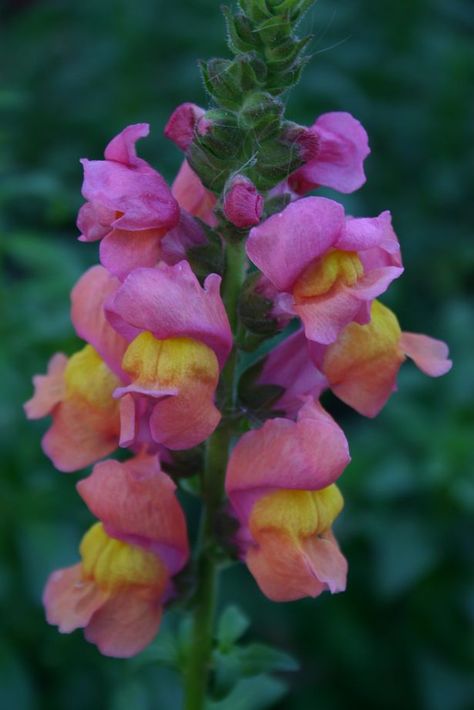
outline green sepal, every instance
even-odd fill
[[[233,14],[229,7],[225,6],[221,9],[225,18],[228,36],[228,43],[229,47],[234,54],[244,53],[260,49],[262,45],[258,36],[254,31],[253,25],[247,17],[242,13]]]
[[[261,22],[272,16],[271,12],[266,1],[267,0],[239,0],[239,4],[243,12],[255,23]]]
[[[246,54],[239,54],[232,60],[228,60],[216,58],[200,64],[201,72],[206,89],[223,107],[233,110],[239,110],[244,93],[263,87],[266,79],[266,66],[262,60],[258,58],[257,54],[251,52]]]
[[[265,53],[268,63],[269,73],[280,72],[286,71],[291,69],[306,47],[313,40],[313,35],[309,35],[299,40],[290,39],[286,42],[274,47],[267,48]]]
[[[269,72],[266,87],[269,92],[275,95],[278,95],[297,84],[300,79],[303,70],[311,57],[310,55],[306,55],[299,58],[291,68],[284,72]]]
[[[221,192],[226,182],[228,175],[232,170],[232,162],[224,158],[219,158],[204,149],[198,142],[194,141],[189,147],[186,154],[187,159],[191,167],[198,176],[205,187],[210,190],[217,193]]]
[[[272,411],[274,406],[285,392],[284,388],[278,385],[265,384],[265,385],[257,383],[265,362],[265,358],[262,358],[252,365],[241,375],[238,386],[239,400],[251,414],[260,418],[265,415],[266,417],[279,415],[276,410]]]
[[[240,70],[239,65],[232,60],[215,58],[204,62],[199,62],[202,77],[205,87],[210,95],[215,98],[220,105],[231,110],[238,110],[241,102]]]
[[[218,233],[199,220],[200,224],[206,234],[207,240],[205,244],[192,247],[186,251],[186,257],[191,266],[193,271],[202,284],[210,272],[222,275],[224,270],[224,252],[222,239]]]
[[[245,131],[252,131],[254,139],[260,142],[278,134],[284,111],[284,106],[282,102],[267,92],[253,92],[245,101],[239,114],[239,122]]]
[[[253,182],[258,190],[264,191],[272,188],[303,164],[300,154],[295,145],[289,144],[272,139],[261,143],[256,162],[247,172],[248,176]]]
[[[238,125],[236,114],[232,110],[212,109],[207,111],[203,118],[208,123],[208,127],[204,134],[196,136],[195,140],[206,152],[210,152],[218,158],[235,157],[241,150],[243,139],[243,135]]]
[[[170,461],[161,460],[161,468],[173,478],[179,480],[184,477],[191,477],[203,470],[204,462],[204,447],[201,445],[190,449],[179,451],[169,451]]]
[[[246,279],[242,287],[238,305],[239,316],[242,323],[250,332],[259,335],[270,337],[276,333],[279,329],[277,321],[272,317],[271,313],[273,306],[273,302],[258,291],[258,282],[261,276],[260,272],[252,272]]]

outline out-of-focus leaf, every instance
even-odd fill
[[[219,620],[217,630],[217,638],[220,650],[224,652],[232,647],[233,644],[243,635],[250,625],[250,621],[246,615],[235,605],[229,605],[222,613]]]
[[[285,683],[270,676],[262,675],[257,677],[245,679],[239,682],[228,696],[222,700],[214,701],[208,701],[206,705],[206,710],[263,710],[270,707],[279,700],[286,694],[287,690]]]

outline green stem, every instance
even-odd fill
[[[216,518],[224,497],[224,485],[227,460],[232,434],[232,427],[228,417],[235,409],[237,351],[234,346],[222,374],[221,409],[224,415],[221,424],[207,442],[205,467],[202,483],[202,510],[201,525],[197,553],[197,588],[194,601],[192,635],[185,675],[185,710],[204,710],[211,662],[213,633],[218,581],[218,564],[217,555],[218,543],[215,538]],[[226,244],[226,267],[222,293],[232,330],[235,336],[238,322],[237,306],[239,294],[245,274],[246,264],[244,242]]]

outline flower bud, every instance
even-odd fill
[[[224,213],[227,219],[235,226],[239,228],[246,228],[257,225],[260,221],[264,205],[264,199],[249,179],[242,175],[236,175],[231,178],[229,187],[225,193],[224,200]]]
[[[164,132],[165,136],[174,142],[181,150],[186,151],[193,139],[196,125],[199,120],[204,114],[204,110],[198,106],[187,101],[176,108],[170,117],[165,127]]]

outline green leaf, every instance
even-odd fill
[[[239,681],[232,691],[226,698],[216,701],[208,701],[206,705],[206,710],[263,710],[270,707],[288,692],[286,685],[281,681],[266,675],[263,675],[257,678],[246,679]]]
[[[172,667],[178,667],[179,663],[179,648],[176,637],[176,634],[171,631],[166,631],[160,630],[159,635],[153,643],[141,653],[135,657],[129,663],[134,667],[140,667],[145,665],[157,663]]]
[[[285,652],[260,643],[252,643],[245,647],[239,649],[238,653],[242,675],[245,676],[251,676],[269,672],[293,672],[298,670],[299,666],[297,661],[291,656]]]
[[[217,637],[220,649],[224,651],[230,648],[245,632],[249,626],[250,622],[246,615],[235,605],[231,605],[226,608],[222,614],[219,620],[217,632]]]

